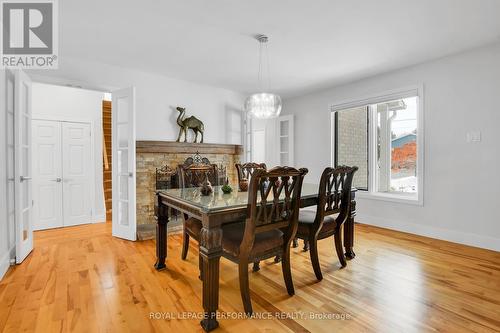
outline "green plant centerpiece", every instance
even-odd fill
[[[228,194],[232,192],[233,191],[232,187],[228,184],[226,184],[222,186],[221,189],[222,190],[224,194]]]

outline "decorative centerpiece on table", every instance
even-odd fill
[[[248,189],[249,184],[248,179],[244,178],[242,178],[239,182],[239,188],[241,192],[245,192],[249,190]]]
[[[213,188],[209,180],[208,179],[208,172],[206,172],[205,175],[205,179],[203,183],[201,185],[200,191],[203,196],[207,196],[213,193]]]
[[[227,177],[225,183],[221,188],[222,192],[225,194],[229,194],[233,191],[232,187],[229,185],[229,181]]]

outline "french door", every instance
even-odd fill
[[[15,74],[14,109],[14,191],[16,248],[16,263],[21,263],[29,254],[33,249],[33,231],[32,168],[31,119],[32,115],[31,100],[31,80],[23,71],[19,70]]]
[[[135,115],[135,87],[131,87],[112,92],[112,162],[112,204],[113,208],[112,221],[112,235],[118,237],[134,241],[136,240],[136,162],[135,154],[136,150]]]

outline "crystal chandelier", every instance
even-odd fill
[[[272,93],[264,93],[262,75],[263,69],[262,62],[264,47],[267,58],[267,77],[268,75],[267,89],[269,89],[270,72],[269,67],[269,59],[267,47],[268,37],[264,35],[259,35],[255,37],[259,43],[259,59],[258,80],[260,93],[255,93],[248,97],[245,103],[245,109],[248,113],[250,117],[260,119],[268,119],[278,117],[282,108],[282,102],[280,96]]]

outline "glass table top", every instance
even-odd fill
[[[213,193],[207,196],[201,195],[200,188],[171,189],[156,191],[168,197],[174,198],[199,208],[202,212],[211,212],[224,209],[242,208],[246,206],[248,202],[248,192],[242,192],[238,190],[238,186],[231,184],[233,191],[228,194],[224,194],[221,189],[222,186],[213,186]],[[303,199],[316,197],[318,193],[319,184],[303,183],[301,197]],[[272,192],[270,195],[270,201],[272,197]]]

